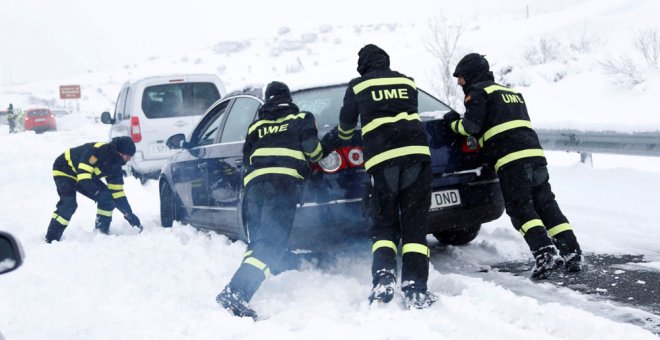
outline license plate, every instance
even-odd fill
[[[154,153],[161,153],[168,152],[170,149],[164,144],[152,144],[151,147],[151,152]]]
[[[455,189],[449,190],[434,192],[432,194],[431,208],[429,209],[433,210],[461,204],[461,201],[459,191]]]
[[[42,122],[46,120],[45,118],[36,118],[35,121],[38,122]]]

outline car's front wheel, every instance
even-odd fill
[[[458,246],[467,244],[476,238],[479,233],[481,225],[470,226],[463,229],[457,229],[434,233],[433,234],[441,243],[445,244]]]
[[[176,204],[174,194],[168,183],[165,180],[160,187],[160,211],[161,223],[162,227],[168,228],[172,227],[174,221],[176,217]]]

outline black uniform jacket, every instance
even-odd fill
[[[536,162],[546,164],[544,154],[537,135],[533,129],[522,94],[512,89],[503,86],[489,80],[476,83],[468,89],[465,99],[466,112],[463,118],[452,123],[451,127],[454,132],[467,136],[471,135],[477,137],[488,162],[498,171],[507,165],[520,160]]]
[[[306,178],[309,172],[309,161],[316,162],[321,159],[323,152],[319,139],[314,116],[309,112],[300,112],[298,107],[290,102],[266,102],[259,111],[259,119],[249,126],[243,150],[243,160],[246,170],[243,182],[246,187],[249,183],[280,178],[286,176],[302,181]]]
[[[430,154],[427,135],[418,113],[418,97],[416,85],[413,79],[398,72],[387,69],[376,69],[350,81],[344,97],[344,102],[340,112],[339,137],[344,140],[350,140],[356,128],[359,115],[360,119],[366,170],[372,172],[387,165],[403,165],[415,162],[430,162]]]
[[[102,142],[92,142],[68,149],[55,160],[53,167],[53,175],[67,177],[77,181],[78,190],[94,198],[100,191],[105,189],[106,184],[101,181],[100,178],[105,178],[107,186],[111,193],[116,207],[124,214],[131,213],[132,211],[125,194],[123,187],[123,179],[122,166],[124,162],[122,158],[110,144]]]

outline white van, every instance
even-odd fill
[[[181,133],[188,134],[198,121],[209,106],[225,95],[226,91],[222,82],[217,76],[210,74],[193,74],[189,75],[178,75],[150,77],[128,82],[123,85],[119,94],[113,115],[104,111],[101,116],[102,123],[111,124],[109,137],[124,136],[130,136],[136,145],[136,154],[128,163],[125,168],[127,176],[131,174],[143,181],[149,178],[157,178],[164,163],[175,151],[168,148],[165,143],[168,137],[174,134]]]

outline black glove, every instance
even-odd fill
[[[334,127],[333,129],[326,133],[324,137],[321,140],[321,142],[324,154],[324,158],[328,154],[332,152],[335,148],[339,147],[341,143],[339,136],[338,127]]]
[[[128,221],[131,226],[136,227],[140,229],[142,229],[142,227],[141,223],[139,219],[136,215],[132,213],[127,213],[129,214],[124,215],[125,219]]]
[[[454,111],[447,112],[449,113],[444,114],[443,118],[447,124],[448,123],[449,123],[460,119],[461,117],[458,113]]]

